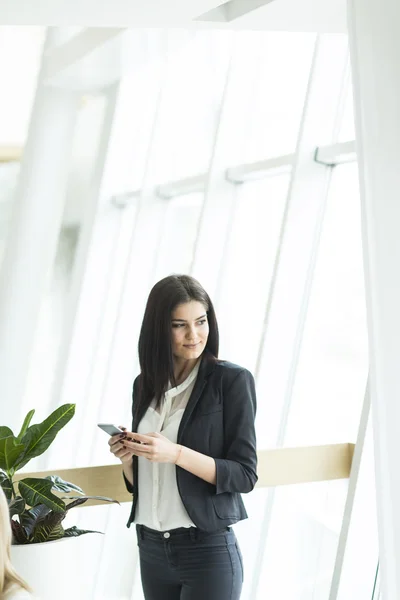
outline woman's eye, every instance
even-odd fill
[[[173,328],[180,328],[184,326],[184,324],[174,323],[172,325]]]
[[[199,321],[198,323],[199,325],[203,325],[207,322],[205,318],[204,320]]]

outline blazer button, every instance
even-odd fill
[[[164,538],[166,538],[166,539],[170,538],[170,534],[171,533],[168,532],[164,533]]]

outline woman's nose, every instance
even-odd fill
[[[194,339],[195,339],[196,335],[194,327],[190,327],[188,330],[187,335],[187,339],[191,340]]]

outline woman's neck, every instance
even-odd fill
[[[176,385],[177,386],[184,382],[193,370],[200,359],[188,360],[178,359],[174,359],[174,374]]]

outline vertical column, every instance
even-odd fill
[[[1,419],[13,428],[19,425],[22,398],[25,390],[30,355],[32,350],[41,301],[55,254],[62,219],[71,148],[77,108],[77,94],[44,86],[43,71],[39,75],[38,86],[19,178],[14,200],[14,208],[0,276],[0,376],[3,413]],[[50,31],[47,37],[44,55],[51,48],[56,31]]]
[[[400,121],[399,117],[400,95],[400,5],[397,0],[348,0],[349,28],[356,120],[356,133],[360,172],[363,239],[371,370],[371,396],[375,450],[377,505],[383,598],[400,598],[400,473],[398,462],[400,447],[399,429],[400,419],[400,380],[399,357],[400,323],[400,204],[399,200],[400,178]]]
[[[70,436],[85,437],[85,444],[67,446],[56,439],[54,448],[59,460],[70,465],[87,463],[92,455],[91,448],[97,447],[96,460],[109,460],[109,454],[103,438],[92,431],[94,422],[107,418],[105,411],[112,409],[114,415],[108,418],[125,420],[130,408],[120,410],[121,404],[130,403],[132,376],[129,372],[129,363],[112,360],[115,355],[127,352],[132,353],[132,364],[135,358],[130,327],[129,315],[135,316],[137,296],[145,293],[152,262],[149,255],[157,240],[158,203],[153,198],[153,189],[148,180],[150,150],[163,81],[164,54],[151,68],[137,72],[104,91],[107,103],[106,112],[92,185],[93,196],[89,198],[88,209],[82,221],[81,237],[74,269],[71,300],[57,377],[54,387],[54,399],[60,395],[62,403],[73,400],[77,404],[76,417],[69,426]],[[112,196],[129,190],[141,190],[138,194],[133,193],[126,209],[116,207],[111,201]],[[120,374],[115,383],[109,387],[109,378],[115,369]],[[85,434],[89,430],[93,432],[93,439]],[[166,41],[167,34],[162,34],[162,39]]]

